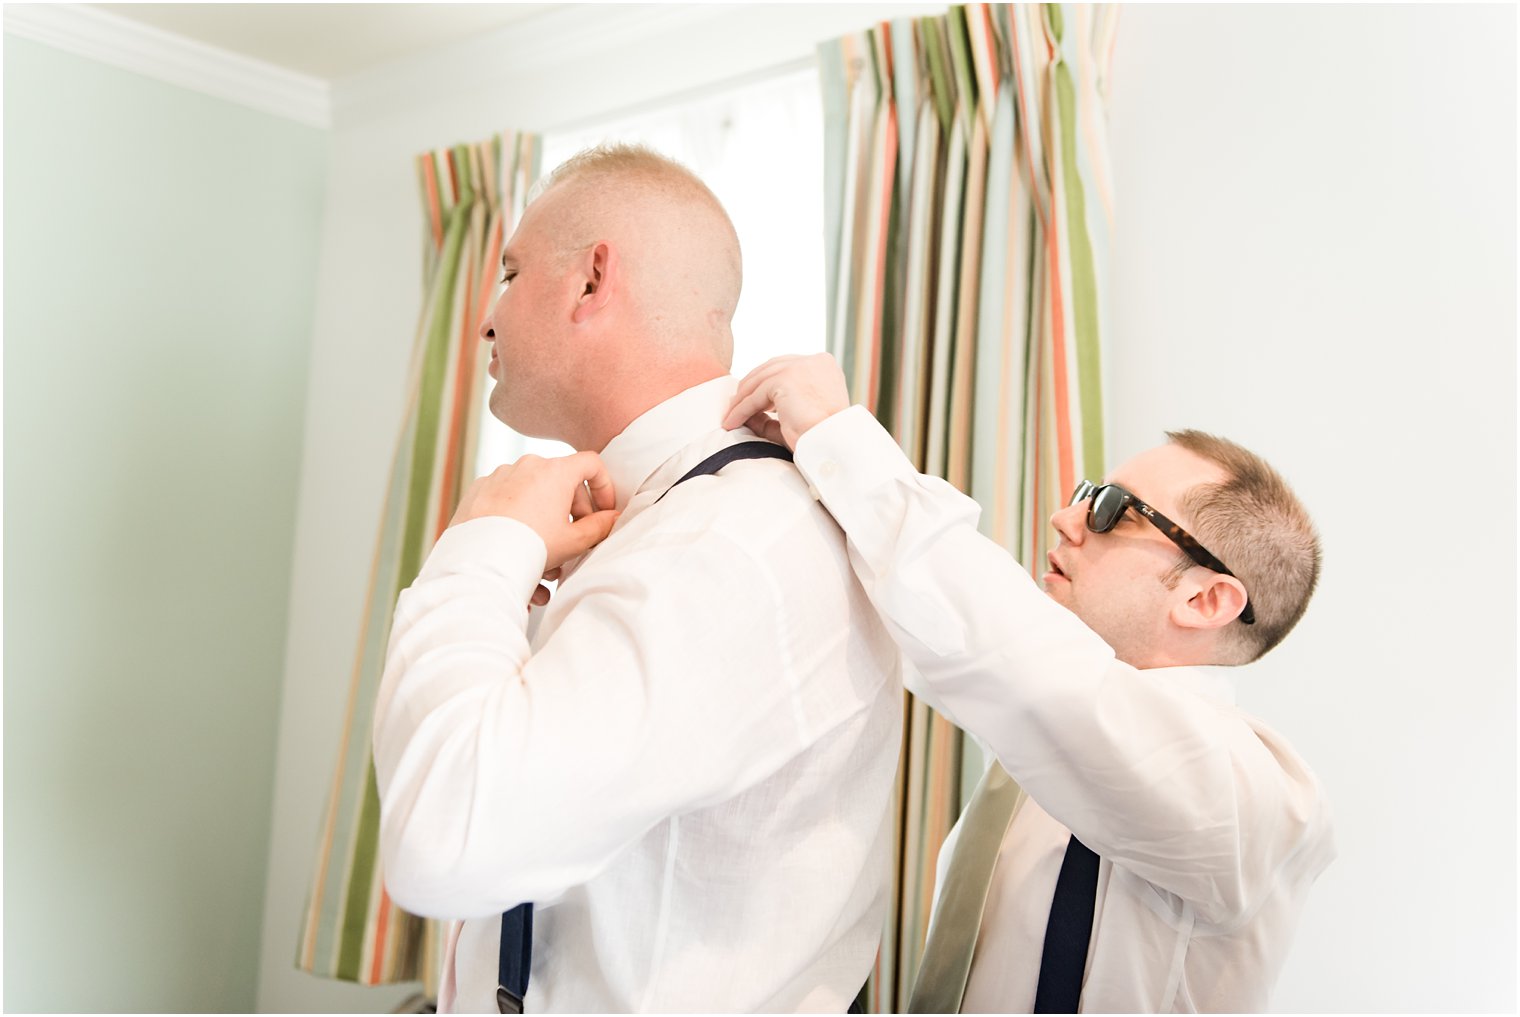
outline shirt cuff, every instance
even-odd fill
[[[448,527],[439,538],[419,575],[419,580],[448,574],[494,576],[506,583],[518,602],[526,604],[542,577],[547,559],[547,549],[542,539],[532,528],[517,520],[501,516],[485,516]]]

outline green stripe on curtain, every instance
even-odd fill
[[[415,578],[423,560],[451,516],[464,483],[472,474],[486,346],[477,337],[477,327],[494,293],[502,246],[523,210],[528,190],[538,176],[541,142],[536,135],[509,132],[482,143],[437,150],[417,157],[417,167],[424,214],[423,275],[424,302],[410,369],[406,404],[384,504],[346,711],[298,947],[297,967],[315,974],[369,985],[422,980],[429,995],[436,995],[443,935],[439,925],[402,912],[386,895],[378,858],[379,806],[371,755],[372,717],[396,598]]]
[[[854,399],[875,413],[921,470],[947,479],[982,504],[982,529],[1037,573],[1052,540],[1048,519],[1079,477],[1103,474],[1100,349],[1104,328],[1104,266],[1111,215],[1103,105],[1116,19],[1115,5],[965,5],[933,18],[903,19],[819,46],[829,138],[825,151],[829,347],[844,368]],[[904,1011],[926,934],[938,851],[980,766],[955,728],[909,695],[895,813],[899,821],[888,922],[867,999],[874,1012]]]

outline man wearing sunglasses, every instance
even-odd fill
[[[1263,1011],[1310,886],[1335,855],[1327,806],[1318,781],[1282,737],[1234,706],[1228,665],[1248,664],[1275,646],[1301,618],[1317,579],[1321,550],[1307,513],[1281,478],[1262,459],[1226,440],[1187,430],[1115,469],[1104,484],[1083,480],[1051,521],[1058,535],[1039,586],[1006,551],[977,532],[980,507],[946,483],[917,473],[888,433],[861,407],[850,407],[843,375],[828,355],[771,360],[741,381],[725,427],[744,425],[795,450],[795,462],[847,535],[852,567],[910,663],[908,688],[979,740],[994,759],[940,854],[935,909],[909,1007],[912,1012],[1068,1012]]]

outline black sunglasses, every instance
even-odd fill
[[[1195,563],[1219,573],[1237,578],[1234,573],[1184,529],[1144,502],[1127,489],[1115,484],[1096,485],[1084,479],[1077,487],[1067,505],[1072,506],[1091,498],[1086,521],[1087,528],[1096,533],[1107,533],[1115,527],[1125,511],[1132,507],[1173,542]],[[1244,624],[1254,624],[1254,613],[1248,599],[1239,617]]]

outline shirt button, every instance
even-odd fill
[[[821,501],[821,494],[815,486],[809,485],[808,492],[814,501]]]
[[[820,475],[826,479],[834,477],[838,472],[838,465],[833,461],[829,460],[822,463],[819,468]]]

